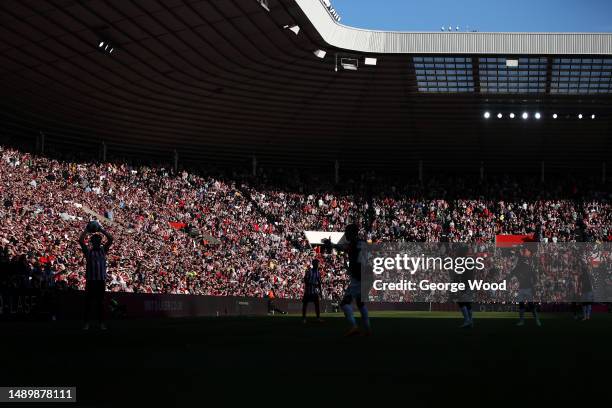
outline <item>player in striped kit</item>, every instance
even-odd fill
[[[318,321],[321,322],[320,315],[320,296],[322,295],[321,282],[321,278],[319,270],[319,260],[315,258],[312,262],[312,267],[306,273],[304,277],[304,291],[302,311],[303,323],[306,323],[306,314],[309,301],[314,303],[316,316]]]
[[[100,325],[100,329],[105,330],[103,307],[104,296],[107,273],[106,256],[112,244],[113,240],[112,236],[102,228],[100,224],[96,221],[91,221],[79,237],[79,243],[86,260],[86,296],[84,312],[84,330],[89,329],[89,319],[92,307],[96,314]],[[92,234],[90,238],[91,247],[87,245],[85,240],[88,233]],[[106,242],[102,245],[102,236],[106,237]]]

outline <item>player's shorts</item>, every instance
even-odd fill
[[[319,298],[320,297],[316,294],[304,294],[303,298],[303,302],[307,303],[308,302],[314,302],[318,300]]]
[[[461,293],[457,297],[457,302],[460,303],[470,303],[474,301],[474,297],[472,292],[470,291],[466,291]]]
[[[519,289],[517,298],[518,302],[532,302],[534,301],[533,290],[532,288],[522,288],[524,289]]]
[[[594,298],[594,294],[593,291],[589,291],[584,293],[581,295],[581,301],[584,302],[593,302]]]
[[[351,278],[349,285],[345,291],[344,295],[345,297],[349,297],[354,299],[359,298],[361,298],[361,281]]]

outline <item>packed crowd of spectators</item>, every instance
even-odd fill
[[[317,182],[302,183],[290,177],[219,177],[182,171],[175,174],[167,167],[135,166],[122,163],[78,162],[39,156],[0,146],[0,283],[4,285],[57,285],[77,289],[84,288],[84,262],[77,240],[87,221],[96,217],[116,239],[109,256],[109,291],[250,296],[262,296],[272,289],[278,297],[300,297],[302,292],[302,276],[314,256],[321,257],[325,298],[338,298],[346,281],[343,256],[313,248],[303,235],[305,230],[342,231],[349,222],[359,222],[364,238],[372,242],[435,242],[445,239],[454,242],[492,242],[497,234],[520,234],[533,232],[539,224],[544,239],[561,242],[580,240],[609,241],[612,234],[612,211],[609,192],[602,188],[590,188],[582,193],[575,185],[558,183],[552,185],[504,179],[481,183],[466,179],[431,179],[425,182],[397,182],[375,179],[372,174],[348,181],[340,188]]]

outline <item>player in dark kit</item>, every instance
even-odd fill
[[[537,326],[541,326],[541,322],[538,314],[537,305],[533,302],[534,298],[535,276],[535,272],[529,258],[530,254],[529,250],[525,248],[521,248],[519,254],[516,265],[509,278],[515,277],[518,280],[519,286],[518,298],[519,302],[519,321],[516,326],[523,326],[525,311],[530,310],[534,317]]]
[[[312,268],[307,271],[304,277],[304,292],[302,310],[303,323],[306,323],[306,314],[309,301],[314,303],[316,316],[318,321],[321,322],[320,315],[320,296],[322,295],[321,280],[319,269],[319,260],[315,258],[312,262]]]
[[[577,262],[580,270],[580,289],[582,304],[582,313],[583,315],[582,320],[585,321],[590,320],[592,311],[592,306],[594,297],[593,286],[593,278],[588,266],[588,259],[582,259]]]
[[[463,322],[460,328],[473,328],[474,325],[472,307],[473,295],[469,289],[460,292],[457,299],[457,303],[462,313],[463,318]],[[474,275],[473,270],[465,270],[462,274],[458,274],[452,270],[451,275],[451,280],[457,282],[464,283],[467,289],[469,285],[468,282],[474,279]],[[470,253],[466,244],[456,244],[451,253],[453,257],[466,257]]]

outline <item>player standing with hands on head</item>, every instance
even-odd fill
[[[106,257],[114,238],[106,231],[102,227],[97,221],[90,221],[79,237],[79,242],[86,261],[86,280],[84,316],[84,330],[89,330],[89,320],[92,308],[97,315],[101,331],[106,329],[104,322],[103,304],[107,274],[107,266]],[[91,246],[88,246],[85,241],[88,234],[91,234],[90,241]],[[102,245],[102,236],[106,237],[106,242]]]
[[[319,270],[319,260],[315,258],[312,262],[312,268],[307,271],[304,277],[304,292],[302,310],[303,323],[306,323],[306,315],[308,303],[312,301],[314,303],[316,316],[318,321],[321,322],[320,315],[320,296],[322,296],[321,282],[321,278]]]

